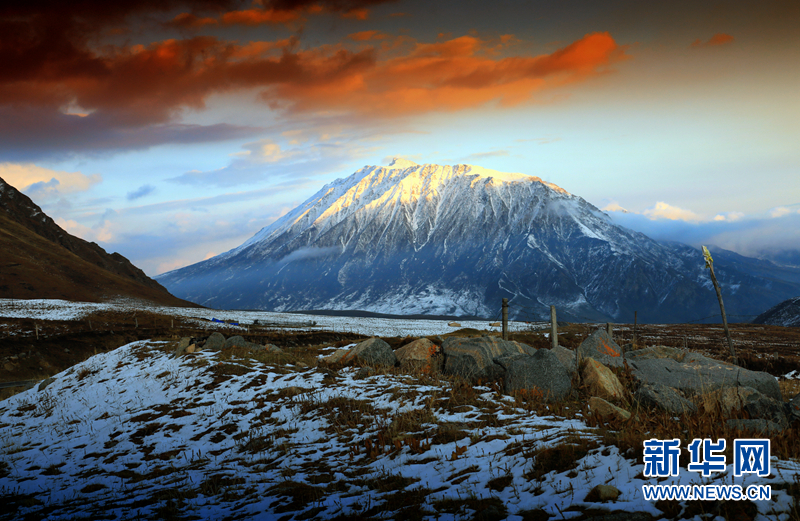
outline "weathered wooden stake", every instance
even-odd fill
[[[170,328],[173,329],[174,329],[174,319],[171,319],[171,324]]]
[[[612,323],[608,323],[606,324],[607,332],[608,336],[612,338],[613,340],[613,330]]]
[[[89,319],[88,321],[90,330],[93,330],[91,320]]]
[[[135,321],[135,328],[138,329],[138,318],[136,317],[134,317]]]
[[[38,324],[35,324],[35,332],[36,338],[38,341],[39,337],[39,331]]]
[[[554,349],[558,346],[558,338],[556,313],[556,309],[554,305],[550,305],[551,323],[551,348]]]
[[[502,302],[502,340],[508,340],[508,299],[503,297]]]
[[[634,311],[634,329],[633,340],[632,345],[633,343],[634,349],[637,345],[637,333],[638,311]]]
[[[713,264],[713,260],[710,253],[707,248],[703,245],[703,253],[706,263],[706,267],[709,268],[712,282],[714,286],[721,310],[721,314],[725,333],[729,347],[730,353],[733,359],[733,364],[738,366],[738,361],[736,353],[733,346],[728,326],[726,314],[720,288],[714,273]]]

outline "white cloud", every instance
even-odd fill
[[[87,191],[93,186],[101,182],[103,177],[99,174],[85,175],[80,172],[57,171],[30,164],[0,163],[0,177],[30,197],[36,202],[57,198],[64,195]]]
[[[727,222],[733,222],[738,221],[745,217],[745,214],[741,212],[727,212],[716,215],[712,220],[720,222],[722,221]]]
[[[673,206],[659,200],[654,207],[644,210],[642,214],[653,220],[665,219],[692,222],[699,222],[703,219],[699,215],[692,211]]]
[[[782,206],[771,209],[769,213],[770,217],[774,218],[778,218],[795,213],[800,214],[800,208],[791,208]]]
[[[624,208],[616,202],[614,201],[615,202],[611,202],[601,209],[602,211],[607,212],[617,212],[628,213],[628,210]]]

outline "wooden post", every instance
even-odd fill
[[[637,344],[637,333],[638,311],[634,311],[634,327],[633,342],[632,342],[634,349],[636,348]]]
[[[709,268],[712,282],[719,302],[724,329],[731,356],[732,356],[734,365],[738,365],[738,361],[736,353],[733,346],[729,330],[724,306],[720,288],[713,269],[713,260],[707,248],[703,245],[703,253],[706,263],[706,267]]]
[[[556,309],[554,305],[550,305],[551,323],[551,349],[555,349],[558,345],[557,328]]]
[[[39,337],[39,331],[38,324],[35,324],[35,332],[36,338],[38,341]]]
[[[134,317],[135,321],[135,328],[138,329],[138,318],[136,317]]]
[[[613,340],[613,330],[612,323],[608,323],[606,324],[607,332],[608,336],[612,338]]]
[[[89,319],[88,321],[90,330],[93,330],[91,320]]]
[[[170,329],[174,329],[174,319],[171,319],[171,324]]]
[[[502,302],[502,340],[508,340],[508,299],[503,297]]]

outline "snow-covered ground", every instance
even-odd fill
[[[458,321],[459,326],[450,326],[447,320],[396,319],[361,317],[342,317],[257,311],[217,310],[198,308],[161,307],[151,306],[134,301],[119,301],[108,303],[87,303],[58,300],[22,300],[0,299],[0,318],[29,318],[37,320],[79,320],[92,313],[104,311],[116,311],[132,313],[138,310],[197,320],[198,324],[218,329],[243,329],[257,321],[298,330],[326,330],[376,336],[423,336],[445,334],[463,328],[500,331],[500,327],[490,326],[490,321]],[[508,328],[512,331],[546,327],[544,323],[534,324],[510,321]],[[238,322],[240,327],[210,322],[213,319]]]
[[[333,372],[282,358],[225,358],[223,353],[202,351],[175,359],[172,344],[145,339],[93,357],[24,392],[0,402],[0,489],[9,519],[140,519],[193,518],[212,519],[285,519],[376,518],[473,519],[476,510],[489,508],[516,521],[539,509],[559,519],[578,517],[585,510],[646,513],[659,520],[663,513],[643,497],[643,485],[706,484],[772,485],[772,501],[755,501],[759,520],[789,520],[795,500],[785,489],[798,481],[800,463],[771,458],[771,476],[734,478],[732,465],[708,478],[682,468],[678,475],[660,480],[643,477],[643,462],[611,445],[604,445],[598,432],[586,424],[579,412],[571,419],[553,415],[537,415],[518,407],[514,400],[486,387],[475,387],[473,399],[460,402],[451,381],[389,373],[357,380],[355,367]],[[0,300],[0,317],[77,321],[95,312],[146,310],[189,319],[231,335],[255,321],[285,324],[286,328],[323,329],[381,336],[434,335],[455,330],[445,321],[376,319],[178,308],[151,308],[135,302],[92,304],[50,300],[24,301]],[[564,470],[537,467],[537,456],[544,448],[589,442],[591,451]],[[615,502],[585,501],[590,490],[598,484],[613,485],[622,493]],[[487,322],[461,322],[461,327],[491,329]],[[211,318],[241,322],[242,326],[210,322]],[[528,324],[512,323],[512,329],[526,329]]]
[[[94,357],[62,373],[45,388],[36,387],[0,403],[0,489],[20,520],[29,513],[47,512],[47,519],[99,518],[110,519],[164,518],[168,515],[194,515],[206,519],[275,519],[292,512],[296,519],[371,516],[404,520],[408,507],[419,508],[426,519],[471,519],[469,506],[494,499],[507,509],[508,519],[519,520],[526,511],[541,509],[559,519],[577,516],[582,508],[649,513],[657,520],[662,513],[642,497],[642,486],[657,481],[642,478],[643,462],[623,457],[615,446],[599,446],[578,460],[575,469],[545,472],[533,479],[537,451],[579,439],[600,439],[580,418],[539,417],[516,407],[512,399],[479,386],[474,404],[454,407],[445,400],[452,387],[391,374],[354,380],[356,369],[344,369],[332,378],[315,368],[238,359],[220,362],[219,353],[203,352],[175,359],[164,342],[140,341]],[[759,519],[788,519],[792,498],[777,487],[793,481],[800,464],[772,458],[770,478],[736,478],[737,484],[772,484],[772,501],[758,501]],[[725,473],[706,479],[685,470],[660,484],[732,483],[731,465]],[[613,485],[622,492],[618,501],[607,503],[585,502],[586,494],[597,484]],[[437,426],[452,425],[453,439],[433,439]],[[410,432],[392,431],[392,425],[406,425]]]

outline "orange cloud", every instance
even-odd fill
[[[730,35],[723,33],[717,33],[712,36],[709,40],[704,42],[699,39],[695,40],[691,45],[692,48],[715,46],[727,44],[734,42],[734,37]]]
[[[209,17],[199,17],[191,13],[181,13],[176,16],[169,22],[165,25],[178,28],[186,28],[197,29],[209,25],[216,25],[219,23],[216,19]]]
[[[369,17],[369,10],[362,8],[356,8],[358,9],[353,9],[342,14],[343,17],[348,18],[353,18],[359,20],[367,20]]]
[[[243,25],[254,26],[267,23],[272,24],[283,24],[294,21],[300,18],[300,12],[296,11],[268,9],[250,9],[246,10],[226,12],[222,17],[222,22],[227,25],[235,25],[239,24]]]
[[[536,91],[584,79],[607,70],[614,63],[627,58],[624,48],[619,46],[608,33],[594,33],[548,55],[494,59],[482,54],[484,43],[475,37],[467,36],[432,44],[418,44],[404,56],[368,64],[329,81],[276,86],[268,93],[285,101],[294,110],[306,111],[333,109],[381,117],[433,111],[450,111],[476,107],[494,101],[504,106],[511,106],[530,101]]]
[[[75,37],[73,30],[54,33],[44,26],[28,30],[22,20],[8,24],[0,54],[0,135],[11,135],[20,124],[57,129],[77,124],[102,135],[102,128],[137,128],[174,122],[185,108],[202,109],[210,95],[244,89],[261,89],[260,98],[277,110],[300,112],[331,112],[360,117],[382,118],[437,111],[455,111],[495,103],[507,107],[531,101],[539,91],[586,79],[609,70],[616,63],[627,58],[624,46],[618,45],[609,33],[592,33],[547,55],[498,57],[496,47],[514,40],[506,36],[490,42],[469,35],[432,43],[418,42],[409,37],[387,38],[377,30],[350,34],[349,40],[360,42],[380,41],[380,45],[352,51],[339,44],[299,50],[298,37],[274,41],[232,42],[209,36],[166,40],[146,45],[89,47],[90,38]],[[225,24],[284,23],[320,7],[344,14],[380,3],[363,0],[331,0],[327,2],[270,2],[262,8],[234,11],[222,4],[214,13]],[[171,19],[173,25],[187,27],[210,25],[207,19],[188,12]],[[64,107],[76,107],[89,116],[83,118],[72,117]]]
[[[389,35],[377,30],[368,30],[355,33],[348,35],[348,38],[355,41],[361,41],[380,40],[384,39],[389,38]]]

